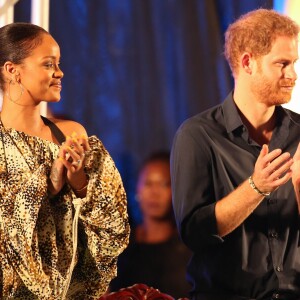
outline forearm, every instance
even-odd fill
[[[76,178],[76,180],[71,183],[70,184],[70,185],[76,196],[80,198],[84,198],[86,196],[89,179],[87,175],[86,175],[84,171],[82,171]]]
[[[300,215],[300,183],[297,179],[297,181],[293,181],[294,188],[295,194],[296,199],[298,208],[298,212]]]
[[[59,158],[57,158],[53,163],[48,180],[48,193],[52,196],[54,196],[58,194],[61,190],[65,183],[65,178],[64,169],[62,164],[59,160]]]
[[[215,209],[215,213],[217,225],[218,234],[222,237],[228,234],[238,227],[255,209],[262,201],[264,198],[264,196],[259,194],[251,188],[251,187],[247,179],[236,189],[228,195],[216,203]]]
[[[300,146],[298,146],[297,153],[294,155],[296,156],[296,160],[293,165],[292,170],[292,182],[294,187],[295,195],[298,207],[298,212],[300,215],[300,159],[299,161],[300,155]]]
[[[217,203],[215,212],[216,216],[218,232],[220,236],[224,236],[231,232],[243,222],[248,217],[264,198],[266,194],[268,194],[286,183],[292,176],[291,166],[293,165],[293,160],[288,152],[282,153],[282,149],[276,149],[270,152],[267,145],[263,145],[254,167],[254,172],[251,178],[253,187],[249,184],[248,180],[244,182],[234,191]]]

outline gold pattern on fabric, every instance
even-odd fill
[[[40,299],[60,299],[65,285],[73,253],[72,230],[72,224],[75,211],[73,202],[77,198],[70,187],[66,184],[57,196],[50,199],[47,193],[47,181],[52,163],[58,154],[59,146],[49,141],[36,137],[29,136],[13,129],[5,129],[0,125],[0,140],[0,298],[29,300]],[[120,175],[113,161],[101,142],[96,136],[90,136],[89,141],[91,150],[86,153],[85,170],[89,178],[86,197],[82,201],[78,223],[78,243],[76,257],[76,263],[67,295],[67,299],[90,299],[101,296],[106,290],[111,279],[116,276],[116,266],[117,258],[127,245],[130,231],[128,222],[126,196]]]

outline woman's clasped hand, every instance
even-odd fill
[[[75,193],[81,195],[80,191],[81,192],[86,192],[86,188],[88,183],[88,179],[84,170],[84,163],[86,152],[90,150],[88,139],[86,135],[78,135],[75,131],[71,135],[66,137],[66,141],[61,145],[57,159],[54,161],[49,178],[50,180],[48,189],[51,194],[55,195],[60,192],[60,191],[66,182],[71,186]]]

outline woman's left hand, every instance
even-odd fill
[[[84,171],[85,152],[91,149],[89,145],[87,136],[85,135],[78,136],[75,132],[70,136],[72,137],[67,136],[66,142],[62,145],[60,153],[60,159],[65,167],[67,171],[66,172],[66,179],[75,192],[80,191],[87,185],[88,179]]]

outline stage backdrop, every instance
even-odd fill
[[[62,55],[61,66],[65,74],[61,102],[50,106],[53,113],[71,118],[82,123],[90,135],[96,134],[103,142],[115,161],[121,173],[128,194],[130,214],[134,221],[138,221],[139,216],[134,198],[136,174],[137,168],[143,158],[153,151],[164,149],[169,151],[175,131],[185,119],[221,102],[233,87],[230,72],[223,56],[224,32],[229,24],[241,14],[260,7],[273,8],[273,1],[259,0],[110,0],[50,0],[50,32],[60,45]],[[30,21],[30,0],[21,0],[16,6],[15,21]]]

